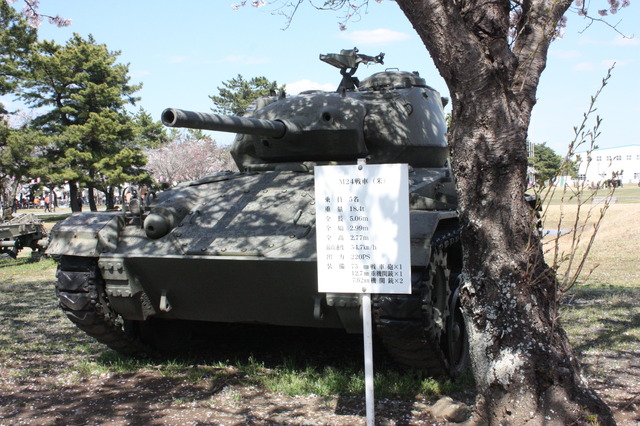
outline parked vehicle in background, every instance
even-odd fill
[[[18,254],[23,248],[28,247],[32,249],[32,257],[38,258],[43,254],[47,244],[47,239],[48,235],[43,225],[43,222],[32,213],[23,213],[1,223],[0,226],[0,258],[16,258]]]

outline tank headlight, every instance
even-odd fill
[[[171,225],[168,220],[165,216],[157,213],[153,213],[148,215],[144,222],[144,226],[145,232],[148,237],[152,239],[156,239],[161,237],[167,234],[171,229]]]

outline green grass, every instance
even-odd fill
[[[590,286],[575,286],[565,299],[561,310],[563,326],[569,335],[574,349],[579,353],[587,354],[592,353],[619,353],[638,350],[640,345],[640,289],[634,289],[614,287]]]
[[[0,269],[7,268],[6,273],[9,274],[20,274],[24,275],[43,270],[51,266],[55,263],[52,259],[47,258],[40,261],[32,259],[29,255],[25,257],[21,256],[16,259],[0,259]],[[0,271],[0,277],[4,276]],[[28,248],[24,251],[29,252]]]
[[[286,357],[278,364],[270,368],[252,356],[231,361],[196,364],[191,360],[136,360],[121,357],[113,352],[107,350],[95,359],[78,361],[67,371],[73,379],[78,380],[108,374],[133,374],[145,371],[151,371],[165,378],[202,385],[212,389],[219,389],[229,384],[253,385],[262,387],[270,392],[288,395],[351,396],[359,396],[364,394],[364,372],[361,365],[356,363],[334,366],[300,365],[300,361],[292,357]],[[412,397],[418,394],[430,397],[460,392],[473,386],[473,379],[469,373],[456,382],[423,377],[412,370],[399,369],[395,366],[383,366],[376,371],[375,380],[376,396],[381,397]]]
[[[598,190],[585,189],[581,196],[581,201],[589,200],[589,203],[592,203],[590,197],[602,198],[612,194],[615,203],[636,204],[640,203],[640,186],[629,184],[621,188],[617,188],[613,191],[605,188]],[[563,188],[557,187],[553,195],[548,201],[550,205],[560,205],[564,196],[564,202],[569,205],[577,204],[579,198],[574,194],[575,188],[568,188],[566,192],[563,192]],[[548,189],[543,189],[540,195],[544,196]]]
[[[51,214],[38,216],[40,220],[41,220],[46,223],[54,223],[54,224],[70,216],[72,214],[69,212],[67,213]]]
[[[265,374],[258,375],[259,382],[271,391],[291,395],[299,395],[312,394],[324,396],[337,395],[363,395],[365,390],[364,375],[361,365],[347,365],[339,367],[328,366],[324,367],[307,366],[302,368],[295,366],[291,359],[285,359],[283,364]],[[430,397],[461,391],[473,384],[469,375],[456,382],[421,377],[418,373],[409,370],[399,369],[395,366],[386,366],[376,370],[374,381],[377,397],[409,397],[421,394]]]
[[[630,203],[635,204],[640,203],[640,187],[633,185],[629,184],[622,188],[617,188],[613,194],[616,199],[616,202],[621,203]]]

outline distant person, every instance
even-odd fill
[[[147,186],[145,185],[140,188],[140,198],[143,202],[146,198],[146,197],[148,190]]]

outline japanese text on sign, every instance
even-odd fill
[[[410,276],[408,177],[408,166],[403,164],[384,164],[382,165],[320,166],[315,168],[316,219],[319,292],[411,293]]]

